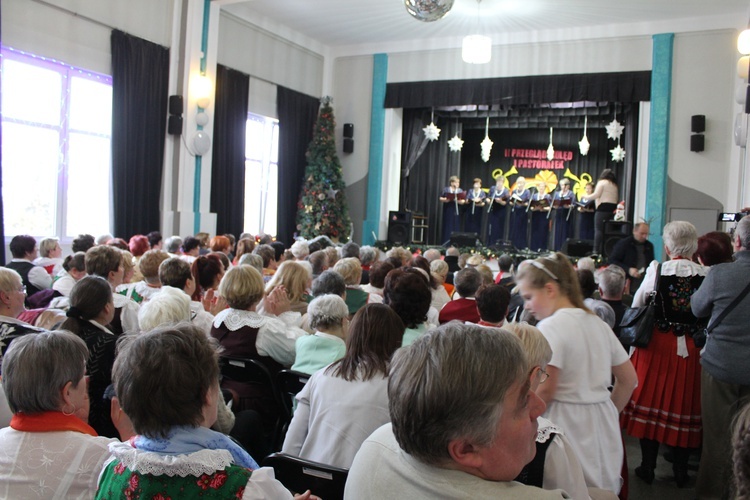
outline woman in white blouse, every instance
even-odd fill
[[[362,443],[374,430],[390,421],[387,392],[388,373],[391,356],[400,347],[404,329],[403,322],[391,308],[382,304],[367,304],[356,313],[351,322],[346,347],[346,354],[342,359],[315,373],[296,397],[298,405],[282,448],[283,452],[310,460],[348,469]]]

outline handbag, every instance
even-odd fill
[[[656,274],[654,290],[650,293],[645,306],[630,308],[626,310],[620,323],[619,341],[625,346],[642,347],[647,347],[651,339],[656,315],[656,298],[661,270],[661,263],[659,263],[656,270]]]

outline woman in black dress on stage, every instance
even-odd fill
[[[523,177],[517,177],[516,184],[511,196],[512,208],[511,207],[510,225],[511,243],[518,249],[528,248],[527,230],[528,226],[528,217],[527,208],[530,198],[530,193],[526,188],[526,179]]]
[[[566,239],[573,236],[571,231],[573,218],[570,208],[574,200],[574,194],[570,189],[570,180],[564,177],[559,183],[560,189],[554,193],[553,203],[558,202],[554,219],[555,223],[554,236],[554,250],[559,251],[562,247]]]
[[[578,207],[579,233],[578,238],[582,240],[594,240],[594,228],[595,202],[593,199],[589,200],[589,196],[594,192],[594,186],[591,182],[585,185],[585,196],[581,198],[581,203],[585,204]]]
[[[481,235],[482,221],[487,193],[481,189],[482,183],[480,178],[475,178],[473,184],[473,189],[468,192],[466,198],[467,207],[465,213],[464,231],[468,233],[476,233]]]
[[[486,241],[486,245],[493,245],[499,240],[505,240],[505,225],[507,210],[507,206],[510,195],[509,189],[505,187],[505,176],[500,176],[496,178],[496,184],[490,188],[489,195],[487,199],[488,207],[488,235]]]
[[[466,204],[464,191],[459,187],[460,179],[456,176],[449,177],[449,186],[445,188],[441,194],[439,199],[443,204],[443,236],[441,242],[449,241],[452,233],[460,230],[460,213],[459,206]]]
[[[539,181],[537,184],[537,192],[532,195],[531,201],[539,204],[532,203],[531,212],[531,232],[529,248],[534,251],[547,250],[548,246],[549,232],[549,216],[551,197],[547,192],[547,185],[545,181]]]

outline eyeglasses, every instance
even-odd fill
[[[549,276],[556,281],[559,281],[559,278],[553,273],[548,269],[546,267],[543,263],[537,260],[530,260],[529,263],[538,269],[542,270],[544,272]]]
[[[548,372],[544,369],[542,367],[538,367],[538,373],[539,383],[541,384],[545,382],[549,377],[550,376]]]
[[[25,294],[27,293],[27,289],[25,285],[22,285],[20,289],[17,290],[17,291],[22,293]]]

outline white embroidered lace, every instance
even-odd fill
[[[218,328],[222,323],[231,331],[236,331],[245,326],[248,326],[252,328],[260,328],[265,324],[268,318],[262,316],[256,312],[233,309],[226,309],[216,314],[213,325]]]
[[[118,460],[131,471],[142,474],[163,475],[170,477],[182,477],[195,476],[199,477],[204,474],[212,474],[233,464],[231,453],[226,450],[213,450],[205,449],[190,454],[172,455],[167,455],[136,449],[125,443],[113,443],[108,447],[114,458]]]
[[[540,443],[544,443],[548,441],[553,434],[563,434],[560,428],[554,425],[547,426],[538,428],[536,442]]]

